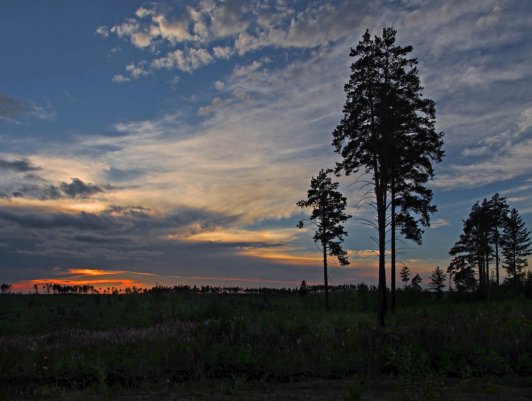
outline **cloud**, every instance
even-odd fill
[[[450,223],[447,219],[439,218],[432,221],[430,227],[435,229],[447,226],[451,225],[450,224]]]
[[[8,170],[18,172],[29,172],[41,170],[41,167],[35,166],[29,161],[25,159],[11,160],[0,159],[0,169],[6,171],[4,170]]]
[[[233,52],[232,48],[228,46],[216,46],[212,49],[215,57],[219,59],[228,59],[232,56]]]
[[[217,229],[197,232],[184,236],[171,234],[167,237],[170,239],[179,239],[187,241],[196,242],[239,243],[251,243],[278,244],[284,242],[293,240],[300,230],[296,228],[289,229],[256,230],[234,229],[215,228]]]
[[[322,255],[318,253],[290,253],[291,249],[275,248],[264,248],[244,247],[239,252],[240,255],[273,262],[290,266],[308,266],[321,267],[323,263]]]
[[[147,70],[142,65],[128,64],[125,68],[132,78],[137,79],[140,77],[145,76],[150,74],[151,73]]]
[[[105,191],[100,187],[96,185],[89,183],[85,183],[81,180],[77,178],[72,178],[71,183],[61,182],[60,187],[61,191],[67,196],[71,198],[85,198],[97,193]]]
[[[107,38],[109,35],[109,31],[108,27],[104,26],[100,26],[96,29],[95,33],[99,35],[104,38]]]
[[[136,19],[130,18],[123,23],[115,26],[109,29],[109,32],[116,34],[120,38],[124,37],[129,38],[131,42],[135,47],[140,48],[145,48],[151,45],[153,39],[153,35],[149,28],[142,27]]]
[[[120,84],[132,81],[151,74],[152,72],[146,65],[146,61],[142,61],[137,64],[133,63],[125,65],[125,70],[127,75],[119,74],[115,74],[112,79],[112,82]]]
[[[80,212],[76,213],[52,212],[44,207],[33,206],[32,208],[11,203],[1,203],[0,208],[0,242],[7,244],[0,248],[2,263],[0,270],[5,277],[13,263],[17,263],[18,276],[43,276],[36,273],[39,269],[48,269],[52,266],[65,267],[99,265],[104,270],[141,270],[148,264],[153,271],[163,274],[185,272],[190,268],[197,265],[203,267],[197,273],[208,271],[213,274],[212,266],[216,266],[216,261],[222,264],[227,257],[226,250],[234,244],[220,244],[221,248],[188,241],[170,240],[166,238],[169,234],[179,232],[189,232],[191,226],[204,231],[216,227],[222,227],[234,221],[234,217],[221,215],[198,209],[180,209],[171,214],[160,214],[140,206],[113,206],[99,213]],[[116,265],[127,265],[129,269],[108,268]]]
[[[94,276],[109,275],[113,275],[125,273],[125,271],[121,270],[109,270],[81,268],[69,268],[67,272],[66,271],[67,274],[85,276]]]
[[[361,12],[364,7],[362,3],[355,7],[351,3],[335,1],[329,4],[310,4],[302,12],[279,3],[275,6],[264,0],[252,3],[239,0],[215,1],[203,1],[185,6],[185,11],[169,5],[154,5],[150,8],[141,7],[137,10],[136,15],[110,28],[100,26],[95,30],[101,37],[107,37],[110,33],[129,40],[134,47],[141,49],[149,49],[152,54],[166,54],[162,57],[158,56],[149,61],[150,69],[173,68],[189,72],[215,61],[215,59],[228,59],[236,54],[243,55],[253,50],[266,47],[279,48],[298,48],[307,49],[319,47],[351,35],[352,29],[362,21]],[[114,76],[116,82],[125,82],[124,76],[118,74]],[[226,44],[230,40],[232,45]]]
[[[216,37],[223,37],[244,31],[249,25],[249,21],[246,17],[246,10],[247,12],[246,2],[239,0],[228,0],[220,3],[211,11],[211,30]]]
[[[186,41],[192,38],[192,36],[189,31],[189,21],[184,18],[180,19],[176,19],[172,21],[168,21],[167,17],[161,14],[155,14],[152,19],[153,23],[155,23],[155,27],[152,31],[152,33],[160,36],[167,40],[173,44],[180,42]]]
[[[115,83],[122,83],[129,82],[131,79],[128,77],[121,74],[117,74],[113,76],[112,81]]]
[[[169,210],[177,206],[194,206],[222,213],[241,216],[243,221],[254,222],[258,219],[280,218],[292,215],[297,209],[295,202],[305,194],[308,179],[314,174],[317,165],[334,165],[334,154],[326,137],[338,121],[343,99],[344,76],[348,71],[347,45],[317,51],[313,58],[292,63],[281,69],[265,69],[266,58],[236,68],[226,80],[221,94],[204,106],[200,106],[198,112],[205,120],[200,124],[192,125],[179,113],[172,113],[152,119],[116,124],[115,128],[121,135],[84,138],[80,146],[86,149],[104,145],[115,150],[104,155],[106,163],[115,168],[134,165],[136,169],[151,173],[136,178],[136,187],[113,192],[114,196],[123,199],[136,199],[139,203],[148,207]]]
[[[532,168],[529,163],[530,156],[532,153],[532,138],[507,149],[504,153],[493,156],[475,163],[465,164],[454,164],[449,166],[443,173],[436,177],[434,184],[435,187],[447,190],[459,188],[473,188],[495,183],[505,182],[521,176],[532,174]]]
[[[168,69],[175,68],[185,72],[191,72],[199,68],[212,62],[213,58],[209,52],[204,49],[188,48],[183,51],[178,49],[167,54],[166,56],[155,59],[150,65],[155,69],[159,69],[163,68]]]
[[[526,107],[519,113],[520,117],[510,128],[492,135],[486,135],[473,146],[463,148],[461,154],[467,158],[461,162],[448,165],[442,173],[435,178],[434,186],[445,189],[451,189],[463,187],[476,187],[499,182],[508,181],[520,176],[532,175],[532,168],[528,160],[532,151],[532,136],[530,121],[528,121],[530,111],[530,107]]]
[[[16,122],[18,117],[29,116],[34,116],[46,120],[52,120],[55,116],[55,112],[49,102],[47,102],[43,105],[38,105],[9,96],[0,92],[0,119]]]
[[[212,101],[210,105],[206,106],[203,106],[198,109],[198,115],[202,116],[211,114],[215,112],[219,109],[222,108],[232,102],[233,101],[229,98],[215,97]]]
[[[57,186],[49,184],[25,184],[13,191],[12,196],[16,198],[34,198],[42,200],[57,199],[69,198],[72,199],[85,199],[95,194],[103,192],[111,187],[108,186],[104,188],[93,184],[84,182],[78,178],[72,178],[71,183],[62,182]]]
[[[0,118],[9,120],[13,120],[17,117],[21,115],[28,114],[34,111],[34,108],[26,102],[16,99],[4,94],[0,93]]]

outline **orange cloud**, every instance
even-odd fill
[[[75,286],[91,285],[98,290],[106,289],[110,287],[121,289],[134,286],[140,288],[147,288],[152,286],[156,283],[131,278],[131,276],[156,276],[155,274],[147,272],[135,272],[124,270],[108,270],[93,268],[70,268],[63,272],[60,272],[58,277],[33,279],[31,280],[20,281],[13,284],[12,291],[17,292],[30,292],[34,291],[34,285],[41,286],[48,284],[55,284]]]
[[[269,260],[277,263],[289,265],[312,266],[322,266],[322,256],[315,254],[299,254],[283,253],[282,249],[260,248],[250,248],[245,248],[239,251],[239,255]]]
[[[165,238],[172,240],[183,240],[195,242],[210,242],[233,243],[245,242],[250,243],[254,242],[269,243],[282,242],[292,240],[302,230],[296,229],[275,229],[257,230],[235,229],[224,229],[220,228],[210,231],[195,227],[190,227],[191,234],[171,234]]]
[[[116,270],[117,271],[111,270],[94,269],[82,268],[69,268],[66,274],[78,275],[85,276],[93,276],[110,275],[114,275],[124,273],[126,273],[126,271]]]
[[[47,284],[56,284],[72,286],[77,286],[90,285],[99,290],[105,289],[109,287],[113,287],[120,290],[125,288],[134,286],[140,288],[148,287],[146,284],[135,280],[118,278],[109,280],[103,279],[82,280],[78,279],[37,279],[15,282],[12,286],[12,292],[30,292],[34,291],[34,285],[41,287]]]
[[[76,214],[80,212],[95,213],[99,213],[105,210],[108,205],[103,202],[98,200],[60,199],[49,199],[45,200],[22,198],[11,198],[9,199],[0,199],[0,204],[4,207],[24,208],[31,209],[38,209],[53,212],[72,213]]]
[[[364,258],[371,257],[378,257],[379,253],[379,251],[378,250],[368,249],[365,249],[361,250],[347,250],[349,258],[360,257]],[[387,250],[385,252],[386,255],[391,255],[391,251]]]

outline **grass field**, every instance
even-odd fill
[[[6,399],[58,399],[114,398],[118,394],[128,394],[133,399],[186,399],[366,399],[368,393],[375,399],[419,400],[442,399],[453,391],[456,399],[496,399],[510,391],[513,399],[526,399],[532,388],[532,302],[524,297],[480,303],[472,300],[435,299],[426,294],[399,293],[399,311],[388,319],[386,328],[378,327],[375,316],[376,294],[370,290],[352,290],[332,293],[332,312],[324,312],[322,295],[313,293],[301,298],[297,293],[249,294],[201,294],[190,292],[117,295],[0,295],[0,396]],[[304,396],[304,386],[317,386],[314,397]],[[391,382],[384,391],[378,383]],[[484,394],[483,398],[476,398],[470,394]]]

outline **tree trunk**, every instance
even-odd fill
[[[379,293],[378,302],[378,316],[380,325],[384,327],[385,323],[384,321],[387,309],[386,290],[385,260],[386,222],[386,198],[382,183],[376,187],[377,211],[379,238],[379,278],[378,295]]]
[[[500,283],[499,282],[499,236],[498,229],[496,229],[495,240],[495,246],[496,266],[496,283],[498,287]]]
[[[396,236],[395,227],[395,193],[394,182],[392,179],[391,188],[391,310],[392,314],[395,313],[396,303],[396,241],[395,234]]]
[[[485,300],[486,298],[485,291],[485,287],[484,266],[484,259],[483,257],[480,253],[478,256],[478,260],[479,280],[479,286],[480,300]]]
[[[486,299],[489,298],[490,286],[490,278],[489,259],[489,253],[490,252],[486,253],[486,263],[485,261],[486,272],[485,276],[486,282]]]
[[[328,287],[328,283],[327,262],[327,248],[325,243],[322,243],[323,247],[323,255],[324,275],[325,295],[325,303],[326,311],[329,311],[329,304]]]

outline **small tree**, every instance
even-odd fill
[[[299,288],[299,293],[300,297],[305,297],[308,293],[308,288],[307,284],[305,280],[303,280]]]
[[[530,235],[530,231],[526,227],[515,207],[510,213],[505,224],[501,240],[502,249],[502,253],[505,259],[503,265],[509,276],[509,280],[516,284],[523,281],[525,270],[528,265],[527,256],[532,254]]]
[[[401,280],[403,281],[405,289],[406,288],[408,287],[408,281],[409,283],[411,273],[410,272],[408,266],[404,265],[401,270],[400,273]]]
[[[345,214],[346,200],[338,190],[339,184],[332,181],[329,175],[332,171],[322,169],[316,178],[312,177],[310,188],[307,193],[307,199],[298,201],[297,205],[302,208],[312,207],[312,212],[310,218],[306,220],[311,222],[316,228],[315,234],[313,238],[315,242],[321,244],[323,256],[325,295],[325,300],[326,310],[329,310],[328,286],[327,263],[327,256],[331,256],[336,257],[342,266],[349,264],[347,256],[347,252],[343,250],[341,245],[347,233],[341,223],[345,222],[350,216]],[[302,228],[305,225],[303,220],[298,223],[298,228]]]
[[[436,293],[437,297],[440,298],[442,294],[443,290],[445,286],[446,275],[443,271],[438,265],[433,272],[430,277],[429,288]]]
[[[11,287],[11,284],[3,283],[2,283],[0,287],[1,292],[4,293],[8,292]]]
[[[421,286],[422,278],[418,275],[420,274],[416,274],[411,280],[411,288],[416,291],[420,291],[422,290]]]
[[[449,252],[453,257],[448,269],[448,272],[454,275],[454,279],[458,286],[457,280],[462,280],[462,284],[471,289],[478,285],[480,299],[484,301],[487,297],[488,276],[489,272],[489,263],[491,259],[492,251],[490,240],[492,236],[492,228],[491,209],[488,201],[485,198],[481,205],[480,201],[474,204],[468,217],[463,222],[463,232]],[[476,280],[475,276],[470,272],[476,268],[478,272],[478,282],[474,286],[471,280]]]

